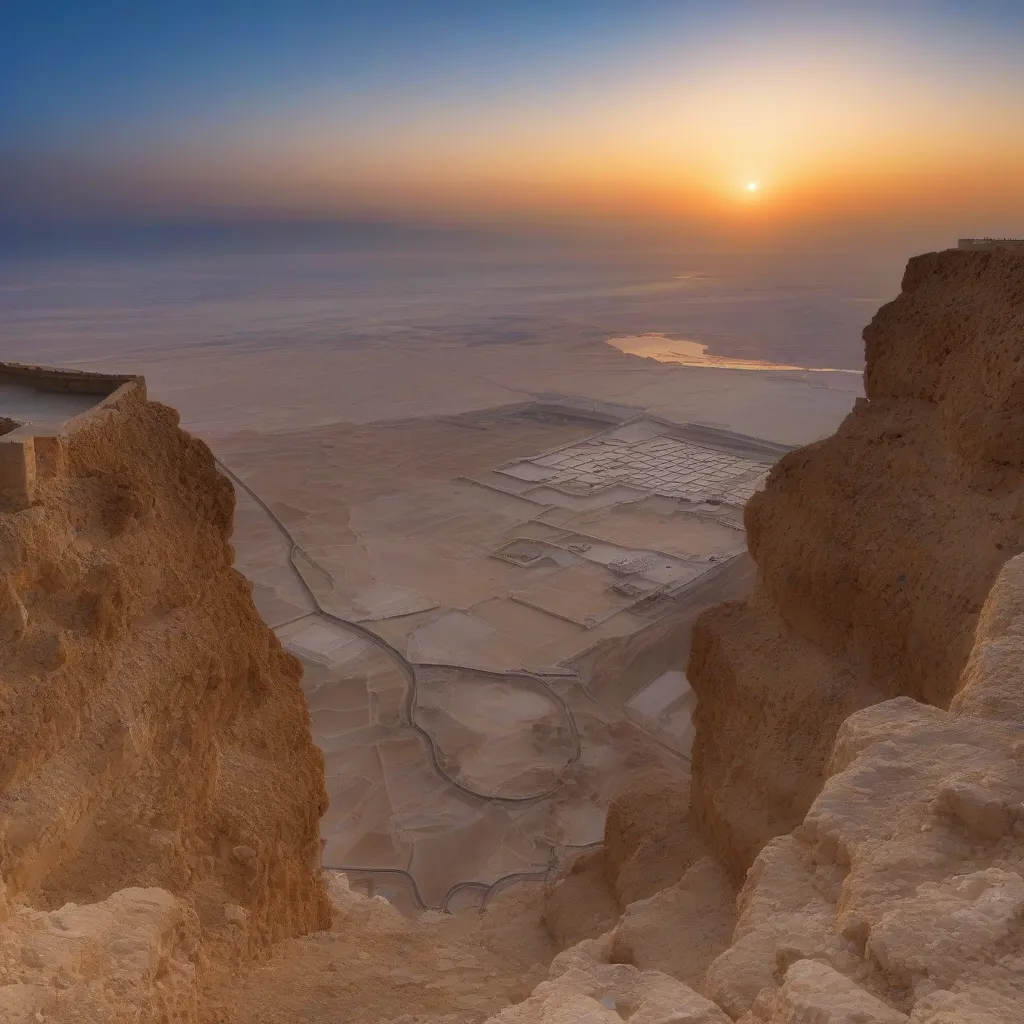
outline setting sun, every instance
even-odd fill
[[[746,192],[751,193],[755,193],[759,191],[761,187],[759,182],[755,181],[751,181],[746,183],[744,187]]]

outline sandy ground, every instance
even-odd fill
[[[793,371],[767,372],[676,366],[622,353],[609,344],[572,335],[523,343],[472,345],[461,339],[446,342],[443,335],[400,343],[394,336],[361,342],[192,348],[187,351],[142,351],[88,361],[89,369],[145,373],[152,395],[180,409],[184,425],[215,444],[225,435],[246,431],[268,434],[339,423],[371,423],[395,419],[447,415],[528,400],[539,394],[554,392],[628,404],[679,421],[700,422],[788,444],[802,444],[830,433],[861,392],[856,375],[824,375]]]
[[[855,376],[669,365],[626,354],[584,332],[499,344],[413,333],[328,344],[194,346],[183,352],[148,349],[120,359],[125,368],[146,374],[150,394],[180,409],[183,425],[204,437],[236,479],[238,502],[233,540],[238,566],[253,582],[257,608],[306,667],[305,687],[316,741],[323,749],[331,804],[323,820],[326,865],[364,871],[359,877],[406,909],[478,901],[501,880],[543,876],[562,858],[600,839],[606,803],[625,772],[647,765],[686,773],[693,696],[677,665],[637,656],[648,634],[661,636],[672,621],[691,622],[703,599],[674,597],[744,549],[740,509],[780,449],[673,435],[666,423],[694,423],[789,445],[832,431],[858,394]],[[584,654],[606,645],[632,645],[614,685],[579,675]],[[93,368],[118,369],[115,358]]]
[[[648,765],[686,773],[694,698],[678,664],[629,656],[613,687],[592,671],[580,676],[581,658],[596,647],[661,638],[672,622],[687,623],[721,588],[692,588],[705,574],[744,552],[741,507],[783,448],[705,430],[691,432],[620,402],[623,389],[608,378],[599,396],[490,392],[474,373],[468,395],[455,385],[420,397],[432,414],[403,419],[402,393],[414,360],[376,413],[394,412],[394,420],[372,423],[316,423],[296,429],[269,429],[292,412],[280,405],[241,429],[213,435],[217,453],[239,480],[235,540],[239,568],[254,581],[257,606],[304,665],[315,738],[324,751],[331,805],[323,821],[326,865],[345,869],[404,908],[471,904],[508,879],[544,877],[561,859],[599,840],[607,802],[623,774]],[[680,372],[647,360],[625,360],[651,388],[664,388]],[[772,391],[766,375],[712,369],[716,383]],[[790,394],[827,395],[836,411],[851,397],[793,380]],[[493,396],[504,403],[482,411],[463,408]],[[659,415],[686,405],[675,395]],[[605,345],[592,358],[621,358]],[[325,415],[310,401],[306,418]],[[486,361],[503,360],[489,345]],[[431,362],[455,355],[442,349]],[[471,364],[478,350],[462,350]]]

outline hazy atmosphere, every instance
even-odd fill
[[[1019,117],[1024,92],[1019,60],[1024,44],[1024,13],[1018,3],[909,0],[904,3],[777,3],[682,0],[462,3],[242,2],[157,4],[47,2],[9,6],[0,47],[0,165],[3,217],[16,222],[180,220],[263,217],[348,218],[549,228],[562,224],[669,229],[673,242],[728,245],[892,243],[919,250],[951,236],[1020,229],[1024,159]]]
[[[601,335],[667,332],[727,357],[860,369],[860,329],[880,302],[895,294],[907,254],[951,245],[959,235],[1010,235],[1024,230],[1023,15],[1018,3],[911,2],[850,4],[698,2],[323,3],[124,4],[46,2],[9,7],[0,41],[0,346],[6,357],[80,359],[104,360],[137,347],[237,342],[338,343],[364,330],[449,327],[508,336],[507,316],[583,323]]]
[[[12,0],[0,12],[0,1024],[1024,1024],[1024,130],[1024,0]]]
[[[869,311],[896,292],[907,253],[952,245],[957,237],[1024,231],[1024,139],[1019,130],[1024,94],[1024,14],[1017,3],[922,2],[837,4],[732,2],[403,3],[134,4],[49,1],[10,7],[0,42],[0,320],[4,355],[70,357],[68,324],[93,359],[174,337],[189,345],[251,339],[330,340],[367,327],[469,325],[487,335],[495,317],[569,318],[609,333],[669,332],[730,357],[859,369],[859,331]]]

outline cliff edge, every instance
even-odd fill
[[[745,511],[748,545],[758,568],[754,594],[745,602],[722,605],[705,614],[695,628],[688,676],[698,694],[693,796],[695,812],[739,877],[768,839],[797,826],[824,783],[827,763],[840,724],[854,711],[899,695],[945,709],[958,691],[980,611],[1004,561],[1024,549],[1024,263],[1021,253],[949,251],[912,258],[899,297],[881,309],[866,329],[866,393],[833,436],[783,457]]]
[[[721,907],[707,911],[716,866],[710,857],[657,895],[632,903],[609,932],[565,950],[530,999],[493,1020],[548,1024],[570,1020],[729,1024],[1011,1024],[1024,1019],[1024,554],[1024,253],[948,251],[911,260],[899,295],[867,327],[867,395],[832,437],[783,457],[746,511],[748,538],[759,572],[752,597],[706,611],[695,628],[688,675],[699,696],[689,818],[676,814],[678,831],[697,825],[741,888],[728,944],[704,968],[691,953],[708,949],[709,925],[721,925]],[[645,792],[638,788],[625,799],[632,819],[643,820]]]
[[[857,1020],[1008,1021],[1024,1019],[1024,877],[1024,659],[1024,556],[1024,265],[1021,253],[947,251],[910,260],[899,297],[881,309],[866,330],[866,395],[833,436],[784,457],[746,510],[749,547],[759,569],[752,598],[708,611],[696,626],[688,674],[699,697],[691,802],[719,855],[744,882],[732,945],[708,970],[704,991],[733,1017],[752,1022],[786,1020],[789,983],[840,1021],[838,1006],[859,1006]]]
[[[9,425],[0,440],[0,788],[0,1020],[136,1021],[145,1006],[154,1020],[197,1021],[202,990],[212,972],[247,959],[273,940],[327,925],[331,911],[320,876],[318,823],[326,802],[320,754],[311,741],[298,663],[282,649],[253,606],[248,582],[232,567],[233,492],[206,446],[179,429],[176,412],[147,398],[143,380],[9,366],[0,368],[3,384],[47,397],[48,420]],[[52,417],[61,395],[69,397],[69,418]]]
[[[635,1024],[1005,1024],[1024,1020],[1024,472],[1024,253],[951,251],[912,259],[900,294],[867,327],[867,395],[832,437],[784,457],[747,510],[749,545],[759,571],[752,596],[707,611],[695,628],[688,675],[699,696],[693,780],[642,773],[611,804],[602,850],[586,852],[557,883],[502,892],[482,914],[404,920],[384,901],[355,893],[335,878],[330,902],[320,878],[318,820],[325,802],[320,756],[312,745],[297,667],[258,618],[228,545],[233,497],[206,447],[179,430],[174,412],[147,400],[142,381],[67,374],[45,386],[99,396],[58,425],[0,419],[0,861],[0,1021],[311,1024],[338,1020],[427,1024],[543,1024],[627,1020]]]

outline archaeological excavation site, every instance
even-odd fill
[[[0,1024],[1006,1024],[1024,1016],[1024,250],[963,248],[911,258],[899,293],[866,326],[864,393],[834,434],[799,448],[606,400],[554,393],[480,411],[266,437],[253,429],[211,447],[182,429],[175,410],[150,398],[144,378],[5,364],[0,374]]]

